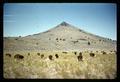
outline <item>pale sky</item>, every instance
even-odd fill
[[[54,27],[64,21],[70,24],[88,32],[104,37],[110,38],[114,40],[116,40],[117,35],[117,31],[116,11],[116,4],[110,3],[5,3],[4,6],[4,28],[4,36],[25,36],[34,34],[42,32]]]

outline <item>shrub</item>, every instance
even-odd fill
[[[38,43],[35,44],[38,45]]]
[[[58,40],[58,38],[55,39]]]
[[[76,41],[72,41],[74,44],[78,42],[78,40]]]
[[[102,54],[108,54],[104,51],[102,51]]]
[[[15,40],[18,40],[18,38],[15,38]]]
[[[88,42],[88,45],[90,45],[90,42]]]
[[[21,37],[20,35],[19,37]]]
[[[65,39],[62,40],[65,41]]]
[[[68,53],[66,52],[61,52],[66,54]]]

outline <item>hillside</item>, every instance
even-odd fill
[[[93,34],[80,29],[65,22],[62,22],[62,23],[53,28],[48,30],[48,31],[36,34],[30,35],[23,37],[4,37],[4,43],[3,64],[3,77],[9,79],[23,78],[24,79],[115,79],[117,76],[117,56],[116,45],[116,41]]]
[[[37,50],[63,50],[67,51],[78,50],[82,50],[82,51],[86,49],[87,50],[91,49],[100,50],[98,49],[108,50],[109,47],[109,50],[116,50],[116,42],[111,40],[111,39],[106,38],[95,35],[82,30],[77,28],[78,27],[75,27],[65,22],[62,22],[62,23],[51,29],[45,32],[36,34],[30,35],[23,37],[15,37],[11,38],[13,37],[4,38],[4,46],[5,44],[4,49],[7,50]],[[90,43],[90,45],[87,44]]]

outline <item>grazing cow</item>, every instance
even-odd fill
[[[106,52],[104,51],[102,51],[102,54],[106,54]]]
[[[82,52],[80,52],[79,55],[82,55]]]
[[[90,55],[92,57],[96,56],[95,55],[95,54],[91,52]]]
[[[75,56],[77,53],[78,52],[74,52]]]
[[[17,59],[23,59],[25,57],[19,54],[17,54],[13,57]]]
[[[30,55],[30,53],[27,54]]]
[[[40,53],[37,53],[37,55],[40,55]]]
[[[42,54],[41,57],[42,59],[44,56],[44,54]]]
[[[76,41],[72,41],[74,44],[78,42],[78,40]]]
[[[60,57],[58,55],[58,54],[55,54],[56,58]]]
[[[8,53],[5,55],[11,57],[11,54]]]
[[[81,54],[80,52],[78,57],[77,55],[78,61],[84,61],[82,60],[83,58],[82,53]]]
[[[52,60],[53,60],[53,59],[52,55],[49,55],[49,59]]]

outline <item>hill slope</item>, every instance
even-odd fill
[[[62,23],[51,29],[45,32],[36,34],[23,37],[10,37],[4,38],[4,49],[7,50],[21,50],[19,51],[24,50],[66,50],[64,51],[69,50],[89,50],[93,49],[97,50],[102,49],[109,50],[107,49],[112,50],[116,50],[116,42],[109,39],[98,36],[87,32],[77,28],[78,27],[75,27],[65,22],[62,22]]]

